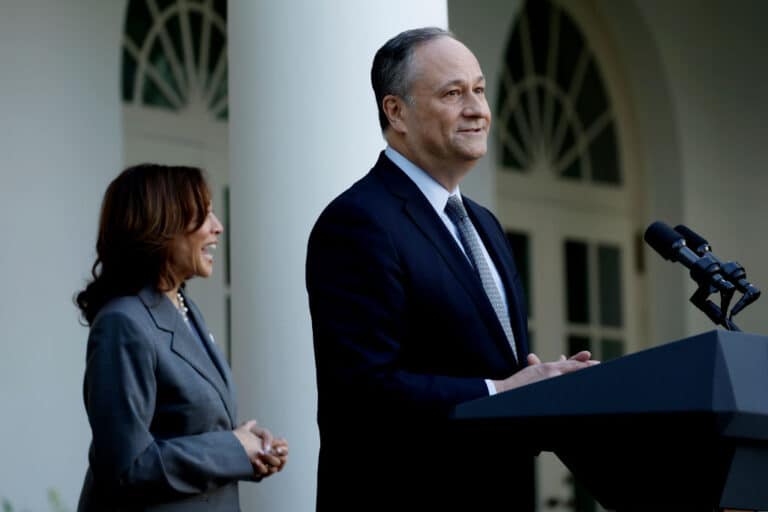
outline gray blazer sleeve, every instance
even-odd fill
[[[107,490],[122,495],[136,495],[149,493],[156,496],[174,496],[204,492],[235,480],[251,480],[253,469],[244,450],[230,429],[221,428],[221,419],[212,419],[213,431],[188,432],[183,419],[188,416],[204,414],[216,416],[221,405],[213,402],[199,404],[179,403],[178,426],[166,421],[166,425],[158,425],[154,414],[159,393],[173,394],[165,378],[163,386],[158,386],[158,371],[161,342],[156,339],[163,334],[150,326],[145,326],[121,312],[110,312],[97,318],[91,329],[88,343],[84,390],[85,404],[93,435],[91,461],[94,477]],[[200,386],[206,382],[177,382],[178,386]]]

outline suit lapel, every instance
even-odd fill
[[[230,391],[220,371],[214,363],[212,358],[192,333],[175,307],[163,294],[148,287],[140,291],[139,297],[148,309],[158,328],[172,333],[171,350],[192,367],[218,392],[233,424],[235,423],[233,404],[230,400]],[[191,320],[204,329],[204,324],[198,312],[192,312],[197,309],[190,306]],[[202,331],[207,334],[207,330]]]
[[[413,182],[393,163],[382,153],[372,172],[379,177],[393,194],[403,199],[405,213],[431,242],[442,257],[456,278],[472,299],[486,323],[495,334],[494,338],[497,344],[512,362],[514,358],[505,335],[479,279],[466,257],[432,206]]]

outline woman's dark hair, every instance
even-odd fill
[[[176,236],[197,230],[205,222],[211,197],[209,189],[201,170],[193,167],[142,164],[128,168],[112,181],[106,191],[101,208],[98,236],[96,247],[97,256],[92,268],[92,280],[76,296],[75,301],[89,326],[104,304],[114,297],[134,294],[149,284],[162,291],[172,288],[182,280],[175,274],[171,264],[171,254]]]

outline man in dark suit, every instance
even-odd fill
[[[371,74],[382,129],[388,145],[370,172],[332,202],[320,216],[310,236],[307,263],[307,285],[312,317],[318,385],[320,444],[317,510],[453,510],[463,505],[479,511],[494,506],[509,510],[532,510],[532,459],[523,439],[488,439],[477,433],[460,431],[447,419],[454,405],[591,365],[588,352],[547,364],[528,352],[523,290],[504,232],[491,212],[460,194],[459,183],[485,153],[491,119],[482,72],[474,55],[448,32],[434,27],[407,31],[388,41],[375,55]]]

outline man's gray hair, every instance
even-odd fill
[[[416,47],[429,41],[443,37],[455,38],[451,32],[437,27],[427,27],[404,31],[387,41],[377,52],[374,58],[371,70],[371,80],[377,104],[380,125],[383,132],[389,125],[389,121],[382,107],[383,98],[388,95],[398,96],[410,102],[409,94],[411,77],[410,65],[413,52]]]

